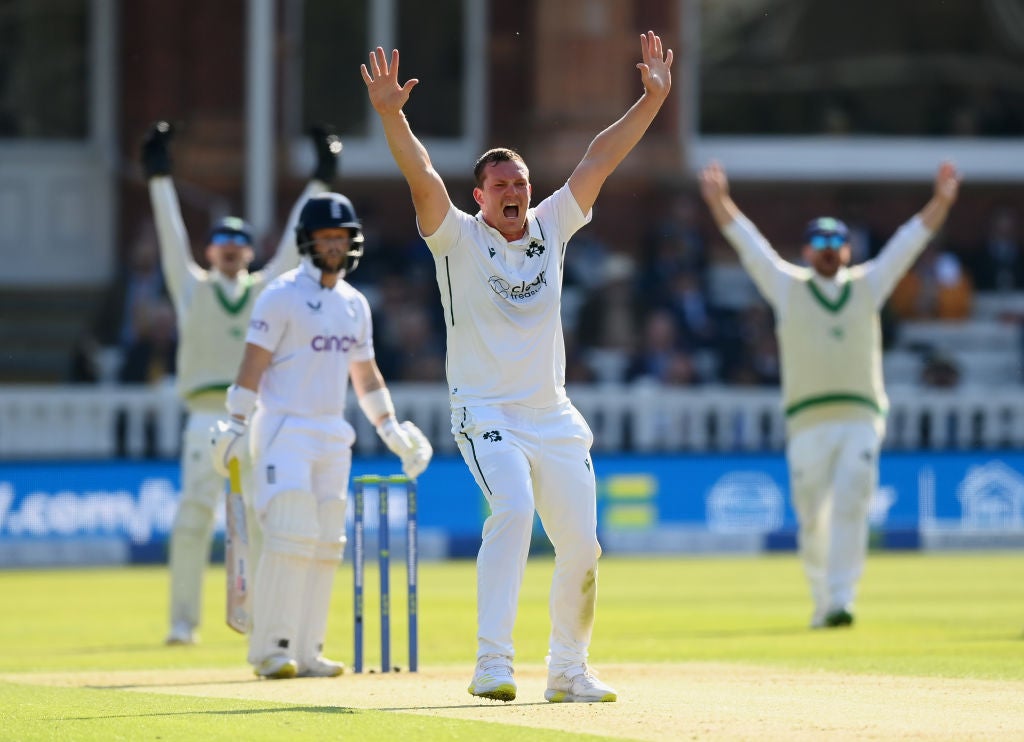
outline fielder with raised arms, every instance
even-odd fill
[[[366,297],[344,280],[356,267],[363,253],[363,233],[350,200],[339,193],[325,193],[306,201],[295,228],[302,265],[275,280],[258,299],[250,323],[241,365],[226,398],[230,420],[219,422],[213,438],[213,459],[223,472],[238,453],[247,428],[253,429],[248,441],[253,464],[255,505],[264,532],[264,544],[256,572],[248,659],[257,675],[264,678],[331,677],[341,674],[345,666],[322,656],[334,578],[345,547],[345,512],[355,430],[344,416],[350,378],[361,409],[391,451],[400,457],[404,473],[413,480],[424,471],[432,456],[432,445],[412,422],[398,423],[388,389],[374,359],[371,313]]]
[[[832,628],[852,625],[855,591],[864,567],[868,544],[868,507],[878,482],[878,466],[888,404],[883,382],[880,312],[893,288],[943,223],[958,194],[960,177],[951,163],[942,163],[935,178],[932,197],[924,207],[897,231],[875,259],[852,267],[848,228],[839,220],[825,216],[812,220],[805,229],[802,252],[806,267],[784,261],[732,201],[724,168],[714,162],[700,173],[701,192],[718,227],[737,253],[762,295],[774,310],[781,360],[781,376],[787,428],[787,456],[793,503],[799,525],[798,546],[814,604],[811,628]]]
[[[529,171],[520,154],[508,149],[491,149],[476,161],[473,197],[481,210],[474,216],[455,208],[424,147],[413,134],[402,110],[418,80],[398,81],[399,52],[377,48],[360,70],[394,158],[410,187],[419,228],[433,256],[447,326],[448,368],[453,431],[463,457],[490,506],[478,555],[478,663],[468,690],[474,696],[506,701],[515,699],[513,629],[536,509],[556,553],[550,600],[551,626],[546,700],[553,702],[616,701],[616,691],[596,677],[587,662],[594,621],[600,548],[596,531],[596,482],[590,455],[593,433],[566,395],[564,343],[560,315],[563,260],[570,236],[591,220],[591,209],[606,179],[641,139],[670,92],[672,51],[663,52],[661,39],[651,32],[641,35],[642,62],[636,64],[645,91],[620,119],[597,135],[564,186],[532,208]]]
[[[203,575],[209,560],[215,509],[225,490],[225,477],[214,469],[209,458],[209,430],[222,414],[226,392],[242,356],[245,334],[254,301],[270,280],[299,264],[293,232],[301,205],[311,196],[326,191],[335,174],[341,141],[320,127],[311,132],[317,155],[316,170],[291,213],[287,225],[271,261],[260,272],[248,273],[248,267],[254,258],[252,229],[239,217],[225,217],[212,225],[204,254],[211,267],[207,271],[195,262],[171,175],[170,143],[175,129],[166,121],[157,122],[149,129],[142,146],[141,160],[147,180],[158,236],[162,269],[176,312],[179,341],[177,360],[177,387],[189,413],[183,436],[181,450],[181,497],[170,537],[170,628],[166,644],[193,644],[198,638],[196,630],[200,622]],[[256,555],[260,547],[258,528],[249,528],[249,554]],[[248,462],[243,458],[240,465],[244,493],[250,490]]]

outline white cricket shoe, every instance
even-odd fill
[[[182,645],[192,645],[198,643],[198,636],[193,627],[185,621],[177,621],[173,623],[164,643],[169,646]]]
[[[297,664],[294,660],[283,654],[275,654],[262,661],[260,664],[254,667],[254,673],[261,678],[270,679],[287,679],[294,678],[297,674]]]
[[[300,664],[297,671],[297,677],[337,677],[343,674],[345,670],[345,664],[331,660],[320,655],[310,661]]]
[[[549,675],[547,689],[544,696],[547,701],[555,703],[567,703],[616,702],[617,694],[615,690],[598,679],[593,672],[585,665],[573,667],[558,675]]]
[[[511,658],[507,656],[494,654],[488,654],[479,658],[473,678],[467,692],[474,696],[507,702],[514,700],[517,692],[517,686],[513,678],[513,672]]]

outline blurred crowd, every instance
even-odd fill
[[[660,219],[627,250],[607,245],[586,228],[575,237],[567,252],[562,312],[569,383],[641,383],[688,386],[717,383],[744,386],[776,386],[779,382],[779,362],[771,309],[760,297],[730,246],[700,219],[702,203],[688,191],[670,198]],[[445,329],[430,252],[418,237],[405,244],[379,244],[367,223],[367,254],[349,280],[366,294],[373,308],[376,357],[385,378],[397,382],[445,382]],[[939,233],[897,286],[884,313],[886,337],[890,342],[901,320],[968,320],[977,292],[1024,292],[1024,236],[1019,213],[1008,206],[994,210],[984,235],[973,245],[952,245]],[[145,223],[134,239],[131,259],[112,291],[101,323],[109,329],[101,343],[117,347],[90,364],[79,361],[73,374],[77,381],[114,380],[124,383],[157,383],[173,378],[176,335],[174,314],[160,272],[155,231]],[[847,216],[855,263],[873,258],[886,240],[853,214]],[[920,380],[925,385],[956,386],[959,371],[948,357],[929,357]],[[799,245],[773,244],[784,258],[798,262]]]

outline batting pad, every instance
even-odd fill
[[[302,603],[306,613],[300,629],[297,658],[300,666],[309,664],[322,653],[335,575],[343,554],[345,542],[345,500],[331,499],[318,504],[320,538],[315,547],[315,554],[312,566],[307,577]]]
[[[316,499],[312,493],[297,491],[287,491],[275,495],[269,503],[264,520],[264,542],[256,577],[253,600],[253,624],[249,650],[249,663],[258,665],[270,656],[283,654],[294,659],[296,655],[299,628],[303,613],[303,595],[312,564],[318,536]]]

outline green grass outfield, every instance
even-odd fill
[[[0,740],[20,740],[407,739],[524,739],[523,728],[496,715],[493,722],[346,706],[345,689],[371,678],[270,682],[253,679],[245,662],[245,641],[223,624],[223,571],[215,567],[208,572],[202,641],[195,647],[165,648],[167,589],[166,570],[158,567],[0,572]],[[751,557],[602,558],[598,612],[590,662],[598,669],[623,665],[702,667],[705,662],[786,672],[990,681],[1015,685],[1024,678],[1024,553],[949,553],[945,554],[871,554],[862,584],[855,627],[848,630],[808,631],[810,607],[798,561],[793,554]],[[463,692],[472,671],[475,648],[475,563],[463,561],[420,565],[420,677],[437,667],[458,677],[459,696],[436,699],[437,706],[454,709],[477,702]],[[543,661],[548,630],[547,591],[552,567],[550,557],[530,559],[516,631],[517,663],[536,666]],[[272,697],[251,699],[157,691],[117,681],[141,670],[154,673],[205,672]],[[336,582],[326,655],[352,662],[351,570],[345,563]],[[392,663],[406,666],[404,566],[392,570]],[[376,572],[367,568],[367,662],[379,663]],[[335,703],[299,703],[270,693],[302,682],[338,695]],[[598,739],[582,733],[530,728],[528,740]],[[384,692],[400,679],[375,676],[374,687]],[[533,697],[518,711],[546,714]],[[616,678],[606,671],[602,676],[616,686]]]

